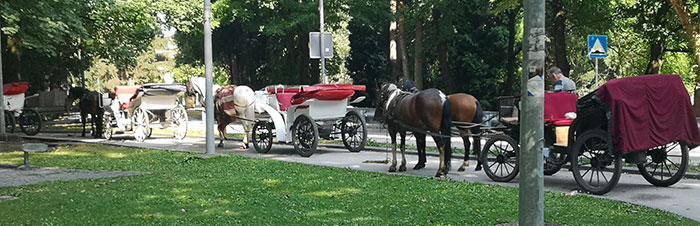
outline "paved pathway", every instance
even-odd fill
[[[690,179],[684,179],[671,187],[654,187],[644,180],[640,175],[624,173],[621,178],[619,184],[610,192],[605,195],[596,197],[634,203],[673,212],[700,222],[700,216],[698,212],[700,208],[700,180]],[[375,172],[387,172],[389,166],[385,164],[364,163],[368,160],[384,160],[391,157],[387,152],[367,151],[356,153],[349,152],[336,145],[329,145],[320,147],[318,152],[309,158],[300,157],[290,145],[275,144],[270,152],[266,154],[257,153],[253,149],[247,150],[239,149],[241,143],[237,141],[227,141],[224,148],[217,148],[217,153],[228,154],[235,154],[255,158],[263,158],[317,165],[329,166]],[[131,134],[117,135],[114,140],[108,141],[101,139],[77,138],[69,134],[51,134],[41,133],[38,137],[60,141],[69,141],[110,144],[131,147],[145,147],[166,150],[205,153],[204,138],[191,136],[181,140],[175,140],[167,136],[156,135],[142,143],[134,141]],[[564,170],[552,176],[544,177],[546,191],[567,193],[580,189],[568,171]],[[471,161],[472,166],[465,172],[459,172],[451,171],[448,176],[456,180],[514,187],[518,186],[517,178],[510,183],[493,183],[482,171],[474,172],[475,161]],[[410,170],[417,161],[417,156],[407,155],[409,171],[399,174],[425,176],[435,176],[439,160],[435,157],[429,157],[427,167],[421,170]],[[455,160],[452,164],[455,168],[459,165],[461,160]]]

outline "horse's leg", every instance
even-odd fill
[[[223,147],[224,145],[224,140],[226,140],[226,134],[225,132],[227,124],[218,124],[217,128],[220,136],[220,141],[217,147]],[[222,123],[226,123],[224,122],[219,122]],[[219,120],[222,121],[224,120]]]
[[[460,172],[464,171],[467,166],[468,168],[469,164],[469,158],[471,143],[468,136],[467,136],[463,134],[462,136],[462,138],[464,145],[465,150],[463,163],[458,170]],[[461,129],[462,133],[465,133],[467,131],[462,130]]]
[[[434,138],[438,147],[440,159],[440,162],[438,170],[435,176],[436,177],[441,177],[443,174],[444,171],[446,176],[445,168],[446,170],[445,157],[445,146],[443,140],[442,142],[442,138],[435,139],[435,136]]]
[[[252,124],[250,120],[254,120],[255,118],[254,106],[247,106],[243,111],[245,120],[242,120],[242,124],[244,128],[244,134],[245,132],[243,143],[245,148],[247,149],[249,145],[249,137],[252,137],[251,130],[252,132]]]
[[[414,133],[416,140],[418,155],[419,159],[417,164],[415,165],[413,169],[416,170],[424,168],[426,163],[426,135],[421,133]]]
[[[390,165],[389,172],[396,172],[396,168],[397,162],[396,157],[397,159],[396,152],[397,145],[396,140],[396,130],[390,126],[388,130],[392,141],[392,164]]]
[[[475,167],[475,171],[480,171],[482,168],[482,162],[480,157],[481,151],[481,137],[479,136],[473,136],[474,141],[473,146],[473,150],[475,154],[477,161],[477,166]],[[476,127],[471,129],[471,134],[480,134],[480,128]]]
[[[81,137],[84,137],[85,136],[86,126],[86,121],[87,113],[81,110],[81,118],[82,128],[82,132]]]
[[[401,150],[402,162],[399,168],[399,171],[402,172],[406,171],[406,162],[405,147],[405,143],[406,131],[402,131],[400,132],[401,140]]]

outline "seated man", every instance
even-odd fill
[[[549,78],[555,83],[554,87],[554,91],[557,92],[562,92],[560,91],[575,93],[576,89],[576,85],[575,84],[572,80],[565,76],[563,74],[560,68],[554,66],[549,69],[550,74]]]

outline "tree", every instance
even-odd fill
[[[688,40],[689,46],[691,47],[696,64],[700,64],[700,30],[697,23],[695,22],[696,20],[690,12],[689,5],[683,0],[669,0],[674,9],[683,28],[686,33]],[[698,89],[697,85],[700,84],[700,70],[695,70],[696,74],[695,84],[694,107],[696,116],[700,116],[700,89]]]

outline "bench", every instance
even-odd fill
[[[29,165],[29,153],[40,153],[47,152],[48,150],[48,145],[41,143],[25,143],[23,144],[22,145],[22,150],[24,153],[24,164],[18,167],[18,169],[29,169],[38,168],[33,166]]]

